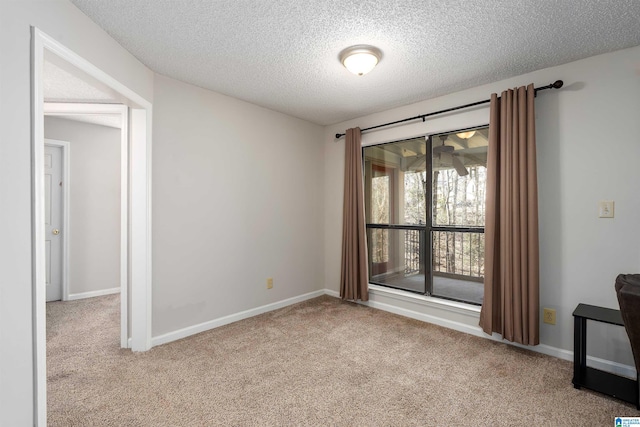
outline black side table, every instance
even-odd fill
[[[573,384],[576,389],[583,387],[608,395],[633,404],[640,410],[640,403],[638,399],[638,381],[586,366],[587,355],[586,350],[587,320],[591,320],[615,325],[624,326],[620,311],[586,304],[579,304],[573,312],[574,320],[574,371]]]

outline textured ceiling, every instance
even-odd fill
[[[640,44],[640,0],[487,0],[479,1],[457,0],[150,0],[71,1],[135,56],[155,72],[323,125],[330,124],[583,58]],[[382,62],[369,74],[360,78],[351,74],[338,62],[339,51],[354,44],[372,44],[383,50]],[[570,82],[570,76],[557,76]]]
[[[117,97],[112,91],[97,82],[67,62],[52,54],[47,54],[43,66],[43,92],[45,102],[53,102],[94,103],[101,104],[118,102]],[[117,128],[121,128],[121,116],[117,114],[65,114],[57,113],[52,115],[59,118]]]
[[[104,103],[114,103],[114,96],[102,90],[91,84],[91,80],[73,70],[69,64],[67,67],[61,66],[61,59],[56,63],[45,59],[43,69],[43,88],[44,100],[47,102],[81,102]]]

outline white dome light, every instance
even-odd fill
[[[473,131],[469,131],[465,132],[457,133],[456,136],[462,139],[468,139],[475,135],[476,131],[474,129]]]
[[[354,74],[361,76],[371,71],[377,64],[380,60],[382,56],[380,50],[372,46],[364,45],[356,45],[343,50],[340,55],[340,60],[347,69]]]

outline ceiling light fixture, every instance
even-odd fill
[[[356,45],[345,49],[341,52],[339,57],[342,64],[352,73],[361,76],[366,74],[372,70],[379,62],[382,56],[381,51],[375,47],[367,45]]]
[[[465,132],[457,133],[456,136],[462,139],[468,139],[475,135],[476,131],[474,129],[473,131],[469,131]]]

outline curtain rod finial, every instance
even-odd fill
[[[336,139],[338,139],[342,137],[343,135],[344,137],[344,134],[336,133],[335,135]]]
[[[563,81],[561,80],[556,80],[552,85],[553,88],[558,89],[562,87],[563,85]]]

